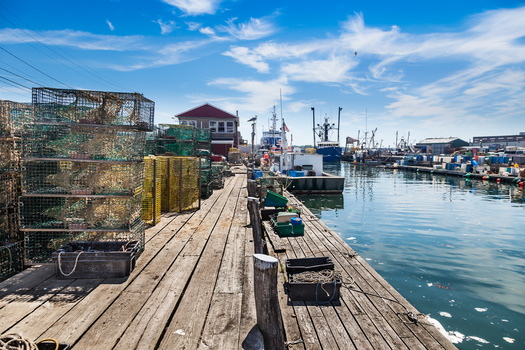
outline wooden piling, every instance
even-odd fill
[[[260,214],[259,209],[259,202],[258,198],[248,197],[248,203],[247,203],[250,219],[250,225],[252,229],[254,246],[254,252],[258,254],[264,253],[264,248],[262,226]]]
[[[265,349],[270,350],[281,350],[285,348],[284,334],[278,296],[277,285],[277,277],[279,262],[276,258],[262,254],[254,254],[254,291],[256,308],[257,324],[263,336]]]

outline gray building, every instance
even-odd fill
[[[462,147],[469,146],[469,143],[460,139],[456,137],[451,137],[447,138],[428,138],[420,142],[415,145],[416,149],[421,150],[421,153],[426,154],[433,155],[446,154],[450,154]]]
[[[483,148],[491,150],[503,149],[509,146],[521,147],[525,147],[525,132],[521,132],[517,135],[490,136],[483,136],[473,137],[472,147],[478,147]]]

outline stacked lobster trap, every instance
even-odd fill
[[[22,168],[21,229],[24,233],[26,262],[32,263],[49,261],[53,252],[66,244],[81,241],[139,241],[143,250],[145,225],[141,218],[146,131],[153,128],[154,102],[136,93],[121,93],[44,88],[33,88],[33,102],[34,114],[32,122],[25,125],[22,135]]]
[[[153,156],[151,155],[145,158],[145,167],[144,190],[142,201],[142,219],[148,224],[154,225],[160,222],[161,212],[181,212],[191,210],[195,210],[200,208],[200,179],[199,158],[193,157],[159,156]]]
[[[23,270],[23,257],[22,250],[23,240],[20,234],[19,227],[20,173],[20,161],[19,150],[20,140],[19,135],[21,127],[32,114],[32,110],[31,105],[9,101],[0,100],[0,281]]]

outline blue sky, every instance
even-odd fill
[[[242,136],[248,140],[251,128],[247,120],[258,114],[258,132],[267,127],[272,107],[276,104],[280,116],[279,97],[282,93],[282,113],[297,145],[312,144],[312,106],[320,123],[325,116],[336,123],[338,107],[342,107],[340,138],[356,137],[377,128],[376,141],[388,146],[395,144],[396,134],[417,142],[428,137],[456,136],[468,141],[474,136],[511,135],[525,130],[525,2],[485,0],[473,1],[322,1],[162,0],[68,1],[0,0],[0,98],[23,102],[32,99],[29,88],[37,85],[95,90],[140,92],[156,102],[155,123],[172,123],[172,116],[207,102],[233,114],[239,112]]]

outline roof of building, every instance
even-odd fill
[[[186,118],[189,117],[194,118],[198,118],[229,119],[238,119],[238,117],[225,111],[206,103],[205,104],[174,116],[178,118],[182,117]]]
[[[457,140],[461,140],[459,138],[455,137],[450,137],[446,138],[428,138],[417,143],[420,144],[442,144],[451,143]]]

